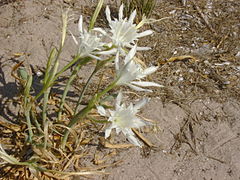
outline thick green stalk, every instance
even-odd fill
[[[40,134],[41,133],[42,135],[43,131],[41,128],[41,125],[39,123],[37,119],[34,111],[32,110],[31,109],[31,114],[32,120],[34,123],[36,127]]]
[[[47,118],[47,106],[50,90],[50,88],[48,88],[44,93],[43,102],[42,117],[42,127],[44,128],[45,123]]]
[[[43,105],[42,116],[42,126],[44,130],[44,148],[46,148],[47,144],[48,131],[47,114],[47,106],[49,98],[49,94],[50,94],[51,87],[49,87],[49,89],[48,87],[44,93]],[[47,84],[50,83],[52,83],[58,69],[59,63],[58,59],[56,59],[51,71],[49,74],[49,76]]]
[[[55,48],[53,49],[52,50],[48,59],[47,66],[43,82],[43,87],[39,93],[35,96],[35,100],[37,100],[41,95],[45,93],[50,86],[51,86],[52,82],[54,82],[55,78],[56,77],[52,77],[53,74],[51,72],[52,69],[54,69],[55,66],[56,68],[56,64],[58,61],[58,59],[60,55],[61,47],[57,54],[56,55],[56,50]],[[52,63],[55,58],[55,62],[53,66],[52,68],[52,64]],[[57,66],[59,64],[58,62]],[[56,69],[55,69],[56,71],[58,70]],[[55,71],[55,73],[54,76],[56,73]]]
[[[66,65],[56,74],[55,79],[56,80],[59,76],[73,65],[78,61],[80,60],[80,56],[78,54],[77,57],[76,55],[72,61],[71,61]]]
[[[45,129],[43,129],[44,137],[44,149],[48,148],[47,147],[48,137],[48,133],[49,121],[46,121],[43,128]]]
[[[51,87],[48,87],[44,92],[43,106],[42,115],[42,126],[44,130],[44,126],[47,118],[47,105],[49,97],[49,92],[50,94]],[[57,71],[59,65],[59,61],[57,60],[55,60],[54,66],[53,66],[51,71],[49,75],[48,81],[47,81],[45,86],[47,86],[47,85],[52,83],[55,80],[53,80]]]
[[[45,133],[48,133],[48,127],[47,112],[47,106],[49,97],[50,89],[49,87],[44,93],[43,105],[42,116],[42,128],[44,129],[44,149],[46,149],[47,145],[47,140],[46,136],[47,136]]]
[[[48,58],[46,69],[44,78],[43,82],[45,85],[49,77],[49,74],[51,70],[52,63],[54,59],[56,56],[57,51],[56,50],[54,47],[51,51],[50,56]]]
[[[29,135],[28,138],[28,140],[31,144],[32,142],[33,133],[32,128],[30,116],[30,112],[31,108],[27,108],[25,111],[25,115],[27,123]]]
[[[98,123],[107,124],[105,123],[110,123],[110,121],[106,120],[97,120],[94,118],[88,116],[87,118],[94,122]]]
[[[72,66],[78,61],[80,61],[79,63],[83,64],[82,65],[86,63],[92,59],[89,57],[85,57],[87,58],[80,59],[80,57],[78,54],[75,58],[66,65],[58,72],[56,74],[52,81],[52,82],[47,81],[43,88],[42,89],[37,95],[35,98],[36,101],[46,90],[48,88],[54,84],[54,83],[61,74],[67,70]]]
[[[89,77],[87,81],[80,94],[79,98],[77,102],[77,104],[74,111],[74,115],[75,115],[79,107],[83,97],[88,86],[92,78],[97,71],[94,70],[90,76]]]
[[[68,80],[63,93],[62,96],[59,109],[58,116],[58,121],[60,121],[62,113],[63,108],[67,94],[73,81],[76,77],[78,72],[79,72],[80,69],[82,64],[80,62],[75,68],[70,77],[69,80]]]
[[[113,58],[113,57],[110,58],[105,60],[99,61],[98,60],[94,70],[90,76],[89,77],[79,96],[79,98],[76,106],[74,112],[74,116],[78,110],[79,107],[83,97],[88,86],[92,78],[98,71],[99,70],[108,62],[114,59]]]
[[[68,125],[69,128],[72,128],[75,124],[83,119],[95,106],[95,104],[99,102],[100,98],[104,95],[109,91],[115,87],[117,81],[115,80],[107,87],[101,92],[100,92],[93,97],[92,98],[89,102],[88,105],[79,112],[71,119],[69,124]],[[62,140],[62,148],[64,149],[68,138],[69,132],[70,134],[69,130],[66,130],[64,134],[64,136]]]

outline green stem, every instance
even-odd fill
[[[44,93],[43,105],[42,116],[42,127],[44,128],[46,122],[47,116],[47,106],[50,90],[50,88],[48,88]]]
[[[84,64],[91,60],[91,58],[89,57],[84,58],[81,60],[80,61],[80,56],[79,55],[77,56],[65,66],[57,73],[56,74],[52,81],[52,83],[48,83],[45,85],[44,86],[42,89],[35,98],[36,101],[46,90],[48,88],[54,84],[54,83],[61,74],[67,70],[78,61],[79,61],[81,62],[79,63]]]
[[[115,87],[117,81],[115,80],[107,87],[101,92],[100,92],[93,97],[92,98],[89,102],[88,105],[79,112],[73,117],[68,125],[69,128],[72,128],[75,124],[83,119],[95,106],[95,104],[99,102],[100,98],[104,95],[109,91]],[[62,149],[64,149],[70,132],[68,131],[70,130],[65,130],[64,136],[62,140]]]
[[[47,116],[47,105],[49,97],[50,89],[51,91],[51,86],[49,87],[47,86],[50,84],[54,82],[54,78],[56,74],[59,64],[59,61],[56,59],[54,64],[52,68],[50,74],[49,72],[49,76],[45,83],[44,87],[48,87],[48,88],[45,89],[44,94],[43,104],[42,117],[43,121],[42,119],[42,124],[43,130],[46,122]]]
[[[80,60],[80,56],[78,54],[75,58],[74,56],[74,59],[71,61],[60,70],[56,75],[54,79],[56,80],[60,75],[68,69],[79,60]]]
[[[47,147],[48,137],[48,131],[49,123],[50,122],[46,121],[43,128],[44,128],[43,133],[44,131],[44,149],[48,148]]]
[[[77,104],[74,111],[74,115],[75,115],[79,107],[83,97],[88,86],[92,78],[97,71],[95,70],[94,70],[89,77],[87,81],[80,94],[79,98],[77,102]]]
[[[52,63],[56,56],[56,51],[57,51],[54,47],[51,51],[51,52],[48,58],[46,69],[44,78],[43,83],[46,84],[47,80],[48,82],[49,74],[51,70]]]
[[[51,89],[51,85],[49,88],[48,87],[44,93],[43,105],[42,116],[42,126],[44,130],[44,147],[46,150],[47,144],[48,130],[47,113],[47,108],[49,97],[49,96]],[[47,86],[53,82],[55,81],[53,80],[56,74],[59,64],[59,63],[58,59],[56,59],[49,75],[49,77],[46,83],[47,85]]]
[[[51,74],[50,70],[51,64],[52,61],[55,56],[55,52],[54,51],[51,53],[48,61],[46,73],[44,79],[44,83],[43,83],[44,85],[40,92],[35,96],[34,100],[37,100],[41,95],[45,93],[47,89],[53,85],[55,80],[57,79],[56,75],[57,75],[56,73],[59,63],[58,59],[60,55],[62,50],[62,46],[60,46],[60,48],[56,56],[54,64],[52,68],[51,69],[54,70],[54,75],[53,73]],[[52,54],[53,52],[53,56]]]
[[[31,116],[33,121],[36,126],[36,127],[39,132],[39,133],[43,133],[43,130],[42,130],[40,125],[37,119],[34,111],[32,109],[31,114]]]
[[[63,93],[62,96],[59,109],[58,116],[58,121],[60,121],[62,113],[63,108],[67,94],[71,85],[71,84],[76,77],[78,72],[79,72],[80,69],[82,64],[80,62],[75,68],[70,77],[66,85]]]
[[[98,71],[99,70],[108,62],[113,60],[113,57],[107,59],[106,60],[98,61],[97,61],[94,71],[92,73],[89,77],[86,83],[81,92],[76,106],[74,112],[74,116],[78,110],[79,107],[83,97],[88,86],[92,78]]]
[[[97,119],[90,117],[86,117],[88,118],[92,121],[96,122],[97,123],[103,123],[101,124],[109,123],[111,121],[105,120],[95,120]]]
[[[44,149],[46,149],[47,145],[47,139],[46,137],[48,133],[48,128],[47,124],[48,126],[47,119],[47,105],[49,97],[50,89],[49,87],[44,93],[43,105],[42,116],[42,127],[44,130]]]

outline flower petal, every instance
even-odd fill
[[[148,98],[145,98],[143,99],[134,105],[134,107],[133,107],[136,112],[138,112],[138,110],[146,104],[149,100]]]
[[[106,110],[102,107],[104,106],[96,106],[97,108],[98,113],[102,116],[107,116]]]
[[[138,118],[134,118],[136,119],[133,119],[134,123],[135,124],[131,127],[135,128],[139,128],[144,126],[148,124],[148,122],[144,122],[144,121]]]
[[[134,18],[135,20],[136,14],[136,10],[134,10],[131,14],[129,18],[129,22],[132,23],[133,23]]]
[[[143,74],[148,75],[154,73],[156,70],[157,72],[158,67],[156,66],[152,66],[148,68],[146,68],[143,72]]]
[[[102,60],[103,59],[99,57],[91,54],[88,54],[88,56],[94,59],[98,60]]]
[[[140,38],[138,37],[143,37],[151,34],[154,32],[151,30],[147,30],[145,31],[144,31],[140,33],[138,33],[137,37]]]
[[[165,87],[159,84],[154,82],[142,81],[133,81],[130,83],[138,86],[147,87],[151,86],[154,87]]]
[[[110,135],[112,128],[111,126],[109,127],[105,130],[105,139],[107,139]]]
[[[130,142],[136,146],[142,147],[142,145],[138,139],[133,135],[127,134],[127,138]]]
[[[76,45],[78,45],[79,44],[75,36],[69,31]]]
[[[124,5],[122,4],[119,9],[119,20],[122,20],[123,18],[123,11]]]
[[[114,117],[115,113],[115,111],[109,110],[111,116]],[[113,121],[114,118],[111,118],[111,117],[107,120],[109,121]]]
[[[116,49],[112,49],[105,51],[100,51],[96,53],[99,55],[108,55],[115,54],[117,52]]]
[[[106,17],[109,23],[111,23],[112,19],[111,21],[111,13],[109,7],[110,6],[106,6],[106,10],[105,11]]]
[[[152,92],[152,90],[148,90],[148,89],[141,88],[131,84],[127,84],[128,86],[136,91],[143,91],[148,92]]]
[[[117,127],[116,128],[116,134],[118,134],[123,130],[121,128]]]
[[[121,90],[118,94],[117,98],[116,99],[116,103],[115,108],[118,109],[119,109],[120,105],[121,106],[122,97],[122,93]]]
[[[116,71],[119,71],[119,53],[117,52],[115,59],[115,67]]]
[[[141,47],[137,46],[136,50],[138,50],[143,51],[153,49],[150,47]],[[134,46],[130,44],[129,44],[127,45],[126,46],[126,47],[131,48],[135,47]]]
[[[78,28],[81,34],[82,32],[83,34],[83,18],[81,14],[78,22]]]
[[[137,47],[137,50],[141,50],[142,51],[143,50],[144,51],[152,49],[151,47]]]
[[[136,53],[137,45],[134,45],[132,49],[131,49],[127,55],[124,60],[125,65],[126,64],[131,60],[132,60],[132,59],[135,55]]]
[[[105,31],[101,28],[95,28],[91,30],[96,31],[102,33],[103,35],[107,35],[107,32]]]

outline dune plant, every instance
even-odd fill
[[[143,16],[149,17],[153,11],[154,8],[156,4],[156,0],[121,0],[122,3],[126,6],[124,10],[124,13],[127,15],[132,14],[130,13],[134,10],[136,10],[138,14],[138,20],[140,20],[145,17]]]
[[[156,83],[142,80],[157,70],[156,65],[146,68],[137,62],[135,57],[137,50],[149,50],[149,47],[138,47],[137,43],[140,38],[152,34],[152,30],[140,31],[141,26],[147,21],[145,19],[137,24],[134,21],[136,14],[134,10],[128,18],[123,16],[124,5],[121,5],[117,18],[113,18],[109,7],[107,6],[105,11],[109,26],[105,29],[94,26],[104,0],[100,0],[91,20],[88,28],[84,27],[83,22],[84,18],[81,14],[78,24],[79,36],[71,35],[78,49],[73,59],[66,64],[62,69],[58,68],[61,61],[61,55],[65,42],[67,30],[67,26],[69,19],[68,12],[64,12],[62,16],[63,25],[62,28],[62,39],[58,48],[53,48],[50,53],[42,81],[42,89],[36,94],[33,90],[33,75],[25,69],[19,73],[25,76],[20,76],[24,88],[23,97],[23,111],[27,126],[26,144],[30,145],[36,156],[29,157],[31,158],[23,162],[7,154],[2,145],[0,147],[0,157],[8,163],[18,165],[26,166],[37,171],[49,172],[63,174],[64,172],[48,169],[40,163],[46,164],[42,160],[44,154],[49,154],[50,158],[52,162],[60,162],[58,156],[53,154],[67,155],[70,146],[69,135],[74,132],[73,130],[76,125],[88,118],[89,113],[96,109],[101,117],[108,117],[108,120],[93,120],[92,123],[106,123],[105,134],[105,138],[109,138],[112,130],[116,129],[117,134],[121,132],[125,135],[130,142],[139,147],[143,145],[134,134],[131,128],[138,128],[151,124],[141,119],[136,115],[141,107],[145,105],[150,99],[144,98],[134,105],[129,102],[124,102],[122,86],[126,86],[135,91],[151,92],[150,87],[163,87]],[[95,61],[95,68],[79,95],[79,99],[75,105],[73,113],[65,120],[63,116],[66,102],[66,98],[74,80],[76,79],[77,75],[86,64]],[[89,83],[96,73],[112,66],[112,64],[115,72],[106,87],[93,94],[85,106],[80,108],[80,105],[87,89]],[[55,117],[48,115],[50,101],[52,88],[59,83],[59,78],[71,68],[72,69],[64,87],[63,93],[60,100],[57,105],[57,110]],[[119,92],[117,94],[115,106],[104,105],[104,99],[109,95],[109,91]],[[91,174],[91,172],[82,172],[82,174]],[[65,171],[65,175],[69,174]],[[56,141],[56,136],[59,137]],[[75,173],[68,173],[72,175]],[[53,148],[55,153],[52,152]]]

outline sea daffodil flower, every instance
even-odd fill
[[[123,7],[124,9],[123,3],[120,7],[119,12],[118,19],[116,19],[112,20],[111,15],[111,13],[109,7],[107,6],[105,11],[107,20],[108,20],[111,30],[112,36],[110,36],[112,40],[113,44],[113,45],[117,46],[120,50],[125,47],[131,48],[135,44],[139,37],[140,38],[149,35],[153,33],[153,31],[149,30],[144,31],[139,33],[138,30],[139,26],[133,23],[136,15],[136,10],[133,11],[130,16],[129,19],[125,18],[123,18]],[[138,47],[138,50],[147,50],[151,48],[145,47]],[[141,21],[139,24],[143,24]]]
[[[99,56],[104,54],[106,55],[111,54],[116,51],[111,50],[107,51],[104,51],[103,46],[104,48],[105,43],[102,42],[102,38],[106,33],[103,29],[99,28],[93,28],[92,30],[88,31],[87,30],[83,28],[83,19],[82,14],[79,19],[78,25],[78,29],[80,33],[80,38],[79,36],[80,41],[78,42],[75,36],[72,35],[74,41],[79,47],[79,48],[78,52],[81,58],[86,57],[91,57],[95,59],[99,60],[103,59]]]
[[[116,133],[118,134],[121,132],[125,135],[130,142],[135,145],[141,147],[142,145],[139,141],[135,136],[131,128],[139,128],[148,124],[148,123],[142,120],[136,116],[136,113],[138,113],[140,108],[145,105],[148,101],[146,98],[138,102],[137,104],[133,105],[132,103],[128,106],[127,107],[125,103],[121,103],[122,99],[122,93],[120,92],[117,97],[115,106],[115,110],[106,110],[101,106],[97,106],[98,111],[100,115],[108,117],[108,121],[112,123],[111,124],[105,131],[105,138],[109,137],[112,130],[112,129],[116,129]]]
[[[135,55],[137,46],[135,45],[129,52],[125,58],[124,61],[124,65],[121,66],[121,64],[119,61],[119,56],[118,52],[115,59],[115,63],[117,74],[117,81],[116,85],[126,85],[133,89],[137,91],[147,91],[151,92],[151,90],[146,89],[140,87],[148,87],[152,86],[157,87],[163,87],[162,85],[152,82],[145,81],[141,81],[141,79],[146,77],[146,76],[151,74],[155,72],[156,71],[158,67],[156,66],[152,66],[145,69],[139,64],[133,60],[133,59]]]

